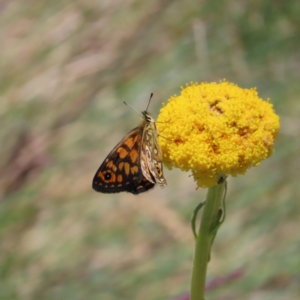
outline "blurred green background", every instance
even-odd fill
[[[139,111],[145,108],[151,91],[155,93],[150,109],[155,119],[162,104],[172,95],[180,93],[180,87],[191,81],[219,81],[224,78],[244,88],[256,87],[262,99],[270,98],[275,110],[281,116],[281,128],[273,156],[242,176],[230,178],[227,202],[227,218],[216,238],[208,273],[209,292],[206,299],[300,299],[300,186],[299,182],[300,42],[300,1],[106,1],[102,0],[28,1],[17,0],[0,2],[1,41],[0,60],[1,177],[0,190],[0,300],[23,299],[134,299],[153,300],[172,299],[189,291],[194,244],[189,222],[191,213],[197,204],[205,198],[206,190],[197,189],[189,174],[178,171],[164,171],[169,186],[136,196],[126,193],[106,195],[94,192],[91,187],[92,178],[103,159],[122,137],[140,122],[140,117],[121,103],[125,100]]]

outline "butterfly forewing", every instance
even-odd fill
[[[106,193],[114,193],[131,190],[142,180],[143,176],[140,167],[140,146],[143,132],[143,128],[140,126],[128,132],[128,134],[110,153],[99,168],[94,177],[93,182],[93,187],[96,191]]]

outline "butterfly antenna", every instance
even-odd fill
[[[143,115],[141,113],[137,111],[137,110],[127,103],[127,102],[124,101],[122,102],[133,110],[140,115]]]
[[[141,113],[137,111],[137,110],[127,103],[128,102],[123,101],[123,103],[129,107],[140,115],[143,115]],[[150,96],[146,110],[147,113],[151,100],[152,96],[153,98],[153,93],[151,93]]]
[[[153,93],[151,93],[150,96],[146,110],[147,113],[152,97],[153,97]]]

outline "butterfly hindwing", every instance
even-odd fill
[[[155,186],[155,183],[148,181],[144,176],[141,181],[130,190],[127,191],[130,192],[134,194],[138,194],[147,191]]]
[[[144,176],[150,181],[158,184],[162,186],[166,185],[166,181],[163,175],[162,155],[161,150],[158,144],[158,132],[154,121],[150,115],[146,112],[143,112],[145,119],[148,119],[149,121],[145,126],[143,134],[142,144],[141,162],[141,166]]]

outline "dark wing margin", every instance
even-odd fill
[[[129,192],[133,194],[137,194],[142,193],[147,191],[155,186],[155,184],[150,182],[149,182],[144,176],[141,181],[139,183],[129,190],[126,190]]]

